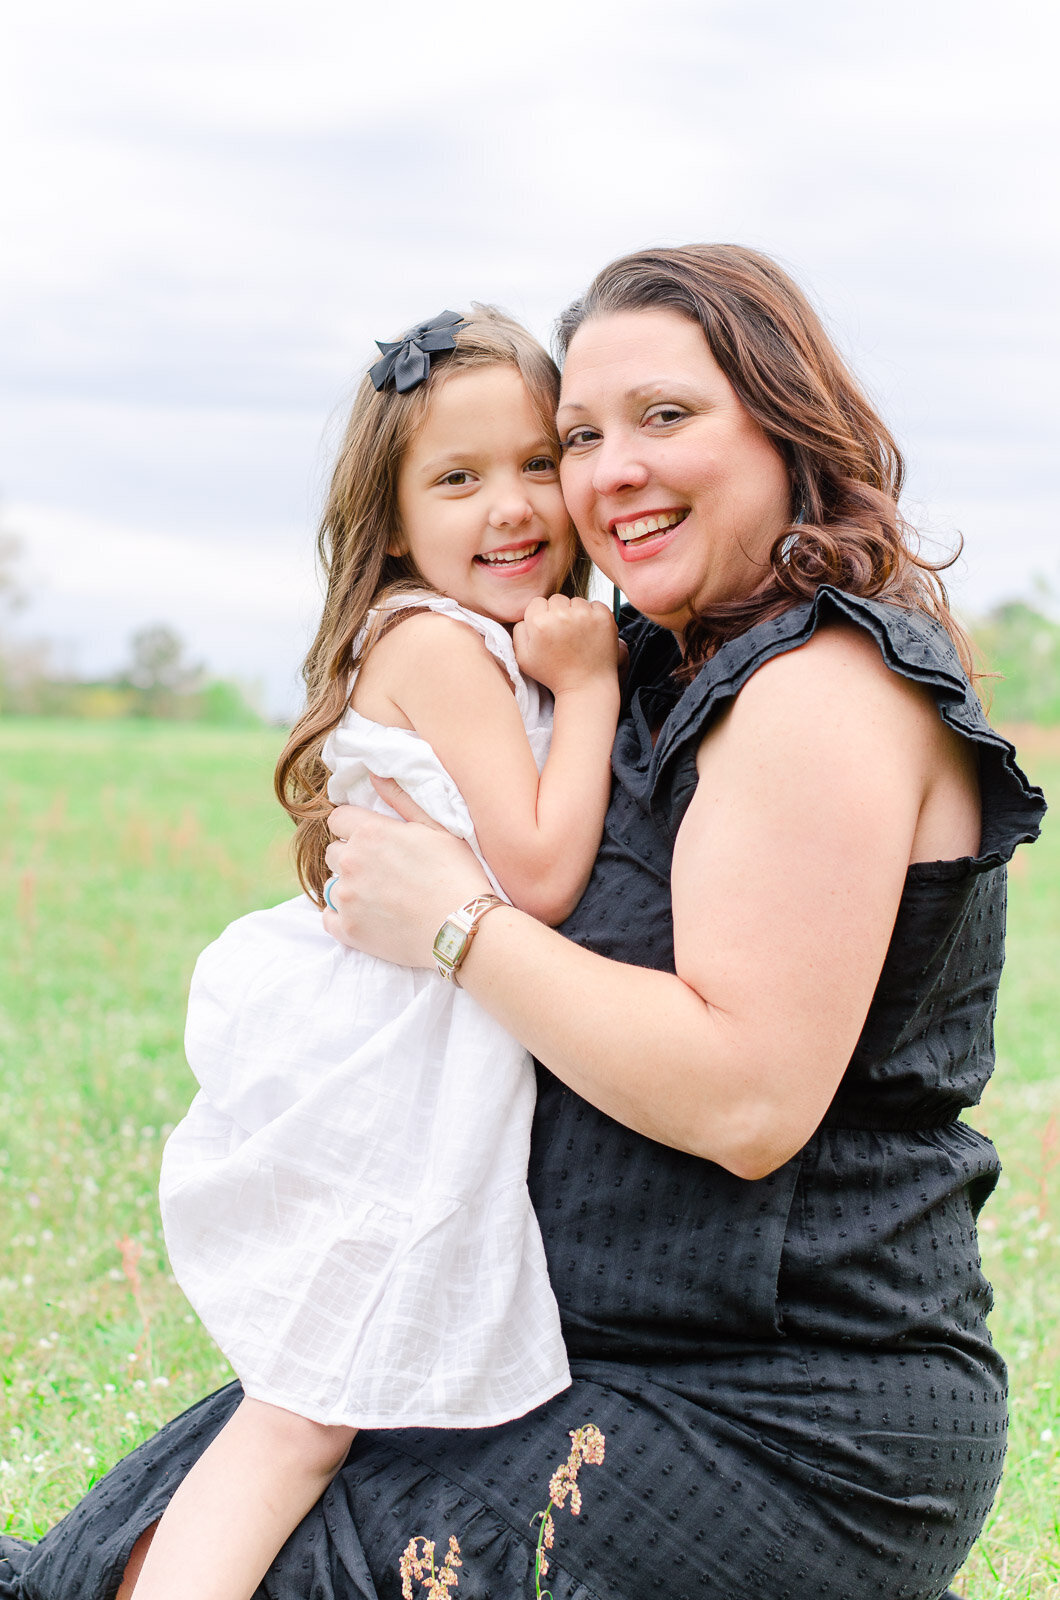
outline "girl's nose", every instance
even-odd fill
[[[526,494],[514,493],[497,498],[490,512],[489,519],[490,526],[499,530],[505,528],[516,528],[531,518],[534,512]]]
[[[649,472],[647,467],[632,450],[629,441],[619,437],[612,441],[602,440],[592,454],[592,487],[599,496],[610,496],[627,489],[642,489],[648,482]]]

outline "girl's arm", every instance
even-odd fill
[[[181,1483],[155,1531],[132,1592],[137,1600],[250,1600],[288,1536],[319,1499],[343,1463],[356,1429],[324,1426],[271,1405],[245,1398]]]
[[[973,764],[926,694],[889,672],[872,642],[838,628],[763,666],[701,744],[699,785],[676,840],[672,878],[677,976],[614,962],[582,949],[507,907],[489,912],[461,970],[461,984],[566,1084],[615,1119],[668,1145],[714,1160],[744,1178],[762,1177],[796,1153],[820,1124],[859,1036],[884,961],[909,861],[973,853],[978,844],[978,799]],[[407,828],[400,844],[386,834],[385,820],[344,808],[333,816],[333,833],[351,836],[351,848],[333,843],[327,857],[341,879],[333,893],[341,913],[324,919],[331,933],[399,963],[428,966],[435,931],[448,912],[482,887],[456,842]]]
[[[556,704],[550,753],[539,775],[508,678],[472,627],[430,611],[415,612],[383,635],[363,666],[353,701],[356,709],[379,720],[403,722],[429,743],[466,800],[484,857],[512,902],[548,924],[561,921],[579,900],[592,869],[610,793],[610,756],[619,708],[617,629],[607,606],[556,596],[533,601],[515,632],[515,646],[522,669],[552,690]]]

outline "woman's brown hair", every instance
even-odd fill
[[[294,858],[299,881],[319,905],[328,872],[323,855],[330,840],[326,819],[333,806],[327,795],[329,772],[321,758],[322,745],[348,709],[351,675],[372,640],[356,645],[372,609],[403,592],[430,589],[409,556],[390,554],[399,526],[397,499],[400,466],[425,417],[434,391],[456,372],[499,365],[513,366],[520,374],[547,436],[554,439],[559,373],[550,356],[524,328],[493,306],[476,305],[455,331],[455,349],[433,359],[427,379],[402,395],[390,384],[378,392],[367,375],[358,389],[333,473],[317,539],[317,550],[326,585],[323,615],[302,669],[307,691],[306,708],[292,730],[275,770],[275,788],[282,805],[297,823]],[[586,594],[591,566],[572,535],[572,565],[563,593]]]
[[[741,246],[696,244],[678,248],[640,251],[610,263],[557,321],[557,345],[564,356],[578,328],[587,320],[626,311],[667,308],[700,326],[712,354],[741,401],[786,461],[792,484],[792,523],[770,550],[768,577],[750,596],[702,609],[685,629],[685,659],[680,676],[689,678],[718,646],[830,584],[858,596],[888,601],[929,612],[950,632],[966,670],[972,673],[971,646],[950,610],[940,574],[957,556],[935,563],[918,553],[916,534],[898,510],[905,465],[895,441],[857,384],[803,293],[772,259]]]

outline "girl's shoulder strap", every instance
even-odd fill
[[[418,611],[428,610],[468,625],[482,637],[487,649],[501,663],[514,685],[521,681],[521,674],[518,667],[510,634],[502,624],[469,609],[447,596],[429,591],[413,591],[397,594],[368,613],[365,632],[373,630],[377,641],[401,621]]]
[[[369,612],[364,628],[354,644],[355,657],[373,633],[377,639],[415,611],[427,610],[468,625],[481,637],[488,652],[502,668],[512,685],[520,715],[527,726],[536,725],[546,714],[551,701],[546,691],[523,675],[518,665],[511,636],[505,626],[465,607],[449,597],[432,591],[411,591],[396,594]]]

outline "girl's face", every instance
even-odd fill
[[[531,598],[557,593],[567,575],[574,550],[573,532],[560,490],[556,444],[543,427],[518,369],[499,365],[455,372],[434,389],[424,422],[403,459],[398,478],[399,531],[389,553],[409,556],[426,583],[471,610],[510,626],[521,619]]]
[[[747,595],[766,578],[770,547],[791,523],[790,476],[781,455],[744,407],[713,357],[700,327],[674,311],[650,309],[618,313],[584,323],[571,340],[564,368],[558,421],[563,450],[562,480],[566,502],[589,555],[640,611],[680,637],[694,613],[703,606]]]

